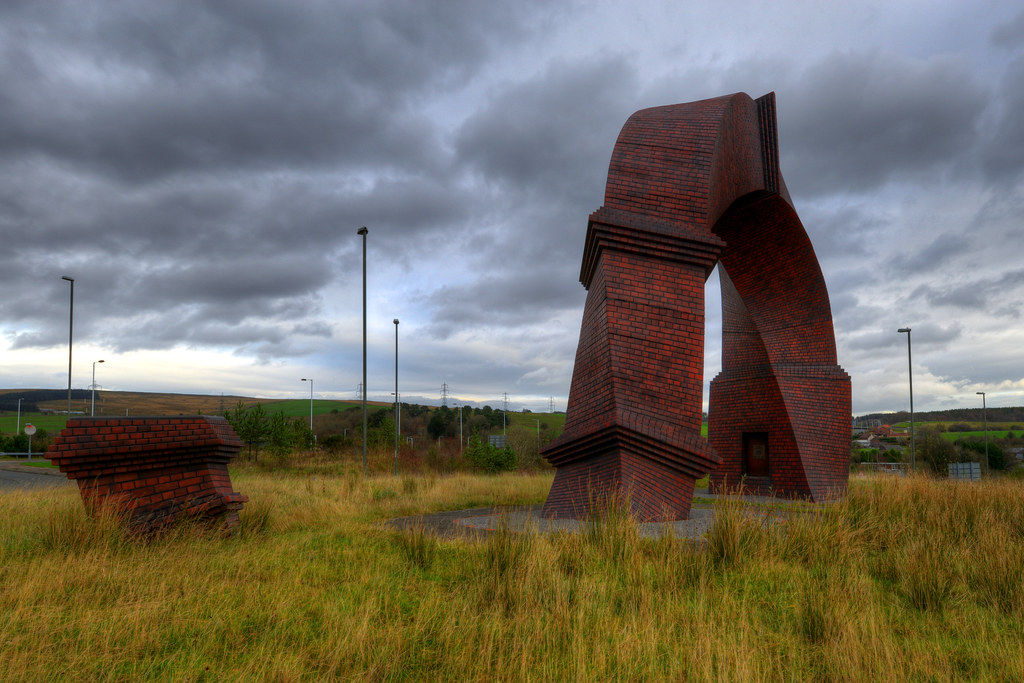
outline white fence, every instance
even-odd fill
[[[909,463],[895,463],[884,462],[880,463],[860,463],[857,465],[858,471],[865,472],[875,472],[899,475],[900,476],[905,476],[909,470]]]

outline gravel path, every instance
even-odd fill
[[[559,530],[578,532],[586,528],[586,521],[568,519],[547,519],[540,516],[542,505],[508,508],[477,508],[393,519],[388,522],[388,526],[398,529],[410,529],[422,525],[424,530],[434,535],[450,538],[457,537],[482,538],[504,524],[517,531],[533,528],[543,532]],[[642,523],[638,525],[641,536],[655,539],[669,531],[678,538],[684,538],[696,541],[702,539],[714,521],[715,510],[711,507],[694,505],[691,509],[690,519],[670,522]],[[695,500],[712,501],[722,497],[710,494],[705,490],[695,492]],[[774,499],[758,496],[746,496],[743,500],[750,503],[770,503]]]

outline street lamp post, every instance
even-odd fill
[[[91,391],[92,389],[91,398],[91,416],[95,416],[95,394],[96,384],[95,380],[96,364],[99,363],[104,363],[105,361],[101,359],[92,363],[92,378]]]
[[[367,282],[366,275],[366,245],[368,230],[364,225],[356,232],[363,237],[362,244],[362,310],[363,314],[362,347],[362,416],[363,420],[362,435],[363,474],[366,475],[367,465],[367,321],[366,286]]]
[[[72,362],[72,348],[73,326],[73,306],[74,278],[66,276],[62,276],[62,280],[68,281],[70,285],[69,325],[69,352],[68,375],[67,404],[67,419],[70,419],[71,407]]]
[[[393,322],[395,326],[395,431],[395,445],[394,468],[395,477],[398,473],[398,447],[400,423],[400,408],[398,386],[398,333],[399,319],[395,318]]]
[[[986,392],[980,391],[975,393],[983,397],[983,414],[985,437],[985,448],[984,467],[986,474],[989,474],[989,444],[987,424]]]
[[[24,398],[18,398],[17,421],[17,425],[16,434],[21,434],[20,419],[20,412],[21,404]]]
[[[898,329],[898,333],[906,333],[908,344],[908,371],[910,395],[911,436],[911,469],[913,472],[916,468],[915,437],[915,430],[913,400],[912,368],[911,343],[911,328],[907,327]]]
[[[313,378],[301,378],[301,381],[305,382],[309,381],[310,391],[310,413],[309,428],[312,435],[313,432]],[[315,441],[315,433],[313,437]]]

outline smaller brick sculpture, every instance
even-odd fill
[[[121,506],[133,527],[153,531],[187,517],[204,519],[230,530],[238,525],[238,512],[249,498],[232,490],[227,464],[241,450],[241,442],[225,418],[208,416],[179,416],[175,417],[132,417],[72,418],[56,439],[49,457],[69,479],[76,480],[85,503]]]

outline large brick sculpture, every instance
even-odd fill
[[[238,512],[249,498],[232,490],[227,464],[240,450],[241,442],[225,418],[206,416],[179,416],[175,417],[133,417],[71,418],[54,443],[48,457],[71,479],[77,481],[84,502],[101,505],[116,504],[127,516],[135,528],[154,529],[187,517],[209,520],[230,530],[238,524]]]
[[[695,480],[709,471],[716,490],[743,482],[756,490],[816,500],[846,492],[850,379],[837,364],[830,306],[822,274],[779,171],[774,93],[755,100],[743,93],[696,102],[641,110],[629,118],[618,137],[610,163],[604,206],[590,216],[580,277],[588,291],[563,434],[542,452],[558,470],[542,514],[551,517],[584,517],[594,503],[613,495],[628,500],[633,516],[643,521],[688,518]],[[711,383],[709,440],[701,438],[705,280],[718,263],[723,291],[723,372]]]

